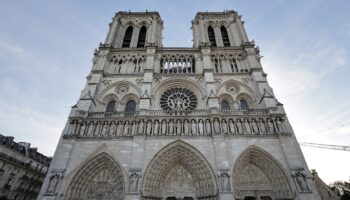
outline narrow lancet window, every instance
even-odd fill
[[[209,42],[211,43],[211,47],[215,47],[217,46],[216,43],[215,34],[213,29],[210,25],[208,28],[208,34]]]
[[[107,112],[115,112],[115,109],[116,101],[113,100],[111,101],[107,104],[106,111]]]
[[[133,27],[129,26],[126,31],[124,37],[123,43],[122,44],[122,48],[128,48],[130,47],[133,31]]]
[[[125,110],[125,112],[131,113],[135,112],[136,108],[136,102],[133,100],[129,100],[126,105]]]
[[[138,40],[137,47],[140,48],[144,47],[145,46],[145,42],[146,38],[147,28],[144,26],[142,26],[140,30]]]
[[[223,43],[225,47],[229,47],[230,45],[230,43],[227,31],[225,27],[224,26],[220,26],[222,27],[220,28],[223,41]]]
[[[249,105],[248,105],[247,101],[243,100],[240,100],[240,105],[241,109],[246,109],[244,110],[249,109]]]
[[[221,110],[230,110],[230,106],[228,101],[226,100],[222,100],[221,103]]]

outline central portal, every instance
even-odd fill
[[[183,166],[178,164],[173,167],[169,172],[165,180],[165,184],[163,186],[162,192],[163,192],[162,196],[169,200],[173,199],[180,200],[185,200],[195,199],[192,197],[195,197],[196,189],[193,179],[191,175]]]

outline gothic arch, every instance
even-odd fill
[[[109,86],[102,90],[100,94],[98,95],[97,100],[101,103],[103,103],[105,97],[111,94],[116,95],[115,93],[116,93],[115,89],[112,88],[116,88],[121,85],[126,85],[135,90],[136,90],[137,94],[134,95],[139,96],[141,96],[141,89],[135,84],[128,81],[119,81],[114,83],[113,83],[109,85]]]
[[[71,180],[66,194],[66,199],[73,200],[94,199],[101,198],[105,200],[123,200],[125,192],[125,181],[123,173],[121,168],[119,164],[110,156],[107,153],[103,152],[94,157],[83,164],[80,168],[74,175]]]
[[[238,85],[238,86],[243,88],[247,90],[247,92],[248,92],[253,95],[254,94],[255,94],[254,90],[246,84],[243,83],[239,81],[233,80],[229,80],[225,81],[221,83],[217,86],[216,91],[218,93],[222,87],[223,87],[229,84],[234,84]]]
[[[269,196],[273,199],[292,199],[293,197],[291,186],[285,171],[282,165],[268,153],[260,148],[255,146],[251,146],[242,153],[236,161],[234,166],[232,179],[233,183],[234,193],[237,199],[243,199],[247,196]]]
[[[193,186],[193,198],[206,200],[209,199],[213,200],[217,199],[217,185],[214,173],[209,163],[203,155],[194,147],[180,140],[178,140],[169,144],[160,150],[153,158],[148,165],[144,174],[142,185],[142,199],[154,199],[167,197],[167,184],[172,171],[175,169],[183,169],[187,175],[186,177],[190,177],[192,185],[188,187]],[[184,184],[188,179],[184,179]]]

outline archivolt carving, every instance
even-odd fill
[[[287,176],[286,176],[282,166],[270,155],[257,147],[253,146],[248,149],[244,152],[241,155],[237,160],[233,172],[233,182],[235,193],[237,199],[244,199],[245,196],[269,196],[273,199],[287,199],[292,198],[292,192]]]
[[[82,200],[88,199],[95,200],[99,199],[108,200],[124,200],[124,179],[122,171],[120,167],[114,160],[114,159],[105,153],[102,153],[97,156],[86,163],[74,176],[68,187],[68,190],[66,195],[67,199],[72,200]]]
[[[230,85],[236,85],[240,87],[240,88],[244,88],[246,90],[251,94],[255,94],[254,90],[252,89],[247,85],[239,81],[233,80],[229,80],[227,81],[226,81],[222,83],[217,86],[216,90],[217,94],[219,92],[221,88],[226,87],[225,89],[227,90],[227,87]],[[239,89],[240,92],[243,89]],[[226,92],[231,92],[229,91],[228,91]]]
[[[164,198],[167,193],[167,181],[171,180],[171,175],[174,170],[184,171],[185,174],[189,174],[188,178],[185,181],[189,186],[188,190],[183,191],[179,188],[175,187],[174,190],[180,190],[176,193],[190,193],[186,195],[193,195],[193,198],[207,200],[205,199],[215,200],[217,197],[217,185],[214,173],[208,162],[200,152],[199,152],[193,147],[181,141],[176,141],[166,146],[155,155],[146,169],[142,185],[142,191],[143,199]],[[195,190],[194,194],[190,192],[192,183]]]
[[[104,100],[106,96],[110,95],[111,94],[115,95],[116,91],[116,89],[120,86],[126,86],[128,87],[128,91],[130,91],[129,87],[130,88],[132,88],[136,90],[138,94],[135,96],[141,96],[141,89],[136,85],[135,84],[128,81],[119,81],[111,84],[100,92],[97,98],[97,100],[101,103],[107,103]]]
[[[182,79],[176,78],[168,78],[170,79],[166,79],[157,84],[155,87],[152,91],[152,96],[159,96],[165,92],[165,90],[166,90],[172,87],[184,87],[189,89],[192,91],[196,92],[198,94],[195,96],[201,97],[203,100],[206,96],[206,92],[205,89],[201,87],[198,83],[190,79],[186,78],[180,78]]]

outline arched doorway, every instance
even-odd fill
[[[142,186],[142,198],[145,199],[182,200],[194,200],[198,199],[205,200],[217,200],[217,187],[215,175],[207,160],[205,158],[198,150],[188,144],[181,141],[177,141],[172,143],[171,143],[158,152],[151,161],[145,171]]]
[[[236,161],[233,173],[233,183],[234,189],[235,199],[246,200],[261,200],[284,199],[293,199],[292,191],[287,177],[285,174],[281,164],[270,155],[268,153],[257,147],[253,146],[244,151]]]
[[[124,179],[123,174],[119,165],[115,161],[112,157],[105,153],[102,153],[87,162],[74,176],[68,187],[67,195],[67,199],[76,200],[83,200],[87,199],[92,200],[124,200]]]

